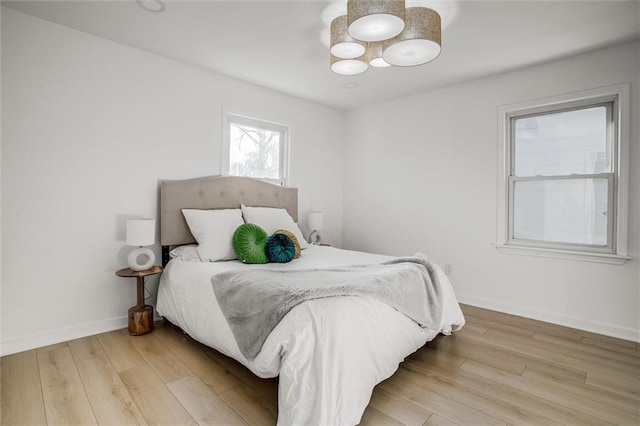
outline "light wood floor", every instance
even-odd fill
[[[440,336],[407,359],[392,377],[377,386],[361,423],[370,425],[406,425],[549,424],[640,425],[640,349],[638,344],[476,308],[463,306],[468,325],[454,336]],[[170,326],[160,324],[151,334],[132,338],[124,329],[3,357],[1,361],[1,389],[2,425],[73,424],[172,424],[275,424],[277,412],[277,380],[260,380],[236,362],[183,336]]]

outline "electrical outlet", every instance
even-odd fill
[[[452,264],[445,264],[445,274],[448,275],[452,275],[453,272],[453,268]]]

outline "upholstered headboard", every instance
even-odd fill
[[[160,238],[163,249],[163,258],[169,246],[186,244],[196,242],[190,232],[183,215],[181,209],[185,208],[200,209],[218,209],[239,208],[241,203],[250,206],[285,208],[296,222],[298,218],[298,188],[285,188],[251,178],[228,176],[213,176],[184,180],[169,180],[161,182],[160,207]]]

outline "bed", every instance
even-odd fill
[[[326,271],[357,268],[369,273],[390,264],[413,267],[394,257],[339,249],[327,246],[308,245],[297,260],[287,263],[271,263],[264,265],[248,265],[237,260],[202,263],[193,253],[195,240],[182,213],[182,209],[238,209],[241,204],[284,209],[297,222],[297,189],[280,187],[253,179],[236,177],[209,177],[180,181],[164,181],[161,185],[161,243],[163,247],[163,261],[166,265],[158,290],[157,312],[198,341],[240,362],[260,378],[279,377],[278,402],[278,425],[318,424],[342,425],[359,423],[376,384],[392,375],[404,358],[441,333],[448,334],[464,326],[464,319],[448,279],[437,265],[431,265],[432,279],[440,308],[426,327],[377,297],[347,294],[336,297],[321,297],[303,301],[290,309],[266,337],[256,353],[249,356],[228,319],[226,306],[221,306],[214,290],[216,283],[215,277],[240,276],[258,271],[260,275],[273,274],[280,276],[312,273],[320,277]],[[174,258],[170,260],[170,251],[178,245],[184,249]]]

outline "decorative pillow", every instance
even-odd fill
[[[232,260],[236,258],[232,244],[232,239],[236,228],[244,223],[240,209],[199,210],[195,209],[182,209],[183,214],[190,230],[192,234],[198,243],[197,251],[199,256],[202,261]]]
[[[186,245],[179,246],[171,250],[169,254],[170,254],[171,259],[178,259],[184,261],[202,262],[197,250],[197,244],[190,244]]]
[[[263,228],[268,234],[272,234],[277,230],[283,229],[292,232],[296,237],[301,249],[306,249],[308,245],[302,233],[297,225],[285,209],[262,207],[248,207],[241,204],[242,213],[246,223],[253,223]]]
[[[290,237],[282,233],[275,233],[266,239],[265,250],[266,254],[270,262],[279,263],[286,263],[291,261],[294,257],[296,249],[292,240]]]
[[[238,226],[233,236],[233,248],[238,259],[249,264],[263,264],[269,261],[265,252],[265,246],[268,236],[265,230],[258,226],[252,223],[247,223]]]
[[[285,230],[281,230],[274,231],[274,234],[281,234],[285,235],[290,238],[295,248],[294,259],[298,258],[300,256],[301,250],[300,245],[297,238],[296,237],[292,232]]]

